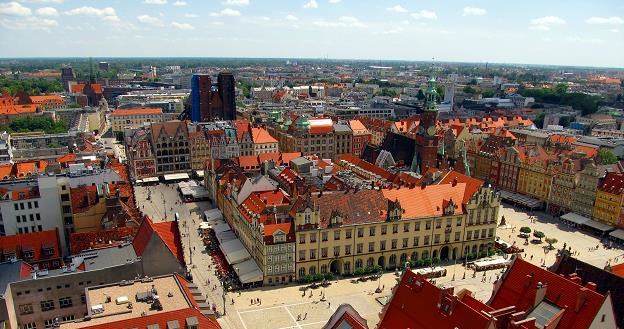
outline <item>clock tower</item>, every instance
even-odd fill
[[[432,77],[428,82],[427,89],[425,93],[426,98],[423,106],[423,110],[420,116],[420,122],[415,141],[415,161],[417,165],[417,170],[424,172],[428,168],[437,167],[437,156],[439,139],[437,133],[437,120],[438,112],[436,105],[438,94],[436,88],[436,83],[435,78]]]

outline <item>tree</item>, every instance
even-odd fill
[[[560,83],[556,85],[555,84],[554,90],[556,94],[561,95],[565,94],[567,92],[568,86],[567,84]]]
[[[465,85],[463,89],[463,92],[467,94],[476,94],[477,92],[477,90],[473,87],[469,85]]]
[[[549,245],[548,247],[549,249],[553,249],[553,244],[555,244],[559,241],[555,238],[546,238],[545,241]]]
[[[605,165],[617,163],[618,159],[612,152],[611,150],[602,148],[599,152],[598,157],[598,159],[600,164]]]
[[[539,231],[534,231],[533,234],[534,237],[538,238],[541,243],[542,241],[542,240],[545,236],[545,234],[543,232]]]
[[[494,96],[495,95],[495,91],[493,90],[485,90],[483,91],[482,92],[482,97],[485,98],[490,98]]]
[[[526,227],[522,227],[521,226],[520,231],[523,235],[528,236],[528,234],[530,234],[532,230],[531,229],[531,228],[524,226]]]
[[[545,116],[546,114],[542,112],[543,113],[538,114],[534,120],[533,121],[537,128],[538,128],[542,129],[543,127]]]

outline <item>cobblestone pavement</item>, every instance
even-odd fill
[[[264,287],[237,292],[230,292],[225,295],[225,316],[219,317],[219,322],[224,329],[279,329],[294,328],[315,329],[323,326],[340,303],[350,303],[368,322],[370,328],[376,326],[382,306],[375,298],[389,296],[399,276],[391,272],[383,275],[380,281],[372,281],[353,283],[352,279],[335,280],[328,288],[309,289],[303,294],[302,285],[294,284]],[[186,259],[196,283],[202,290],[210,303],[216,304],[219,314],[223,314],[224,306],[223,293],[212,267],[212,261],[204,249],[202,241],[196,230],[204,210],[213,208],[210,202],[182,203],[173,184],[148,187],[136,187],[138,207],[157,222],[166,216],[166,220],[173,220],[175,211],[180,214],[180,226]],[[526,226],[544,232],[547,237],[554,237],[559,240],[554,246],[560,248],[565,243],[579,253],[579,259],[602,268],[608,260],[623,262],[623,249],[604,249],[599,238],[586,232],[580,232],[541,212],[532,213],[536,218],[534,224],[529,218],[529,214],[503,204],[499,215],[506,217],[507,227],[498,227],[497,236],[524,249],[523,257],[536,265],[551,266],[555,260],[555,251],[544,252],[545,243],[524,245],[524,239],[519,237],[519,227]],[[449,263],[443,265],[447,270],[447,276],[435,280],[438,285],[455,287],[456,293],[465,288],[472,291],[479,300],[486,301],[491,297],[492,283],[501,270],[475,273],[460,264]],[[250,300],[259,298],[262,302],[252,304]],[[601,247],[594,251],[588,251],[597,245]],[[374,293],[378,287],[383,289],[381,293]],[[321,292],[326,297],[321,301]],[[151,200],[146,200],[149,193]]]

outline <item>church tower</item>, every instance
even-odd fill
[[[417,160],[418,169],[423,172],[432,167],[437,167],[437,162],[438,144],[439,140],[437,134],[437,125],[436,127],[438,112],[436,105],[438,94],[436,88],[436,83],[435,78],[432,77],[428,82],[427,89],[425,93],[426,98],[424,103],[423,110],[420,117],[420,122],[416,137],[415,143],[416,145],[415,156]]]

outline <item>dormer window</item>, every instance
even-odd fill
[[[274,242],[277,243],[286,242],[286,235],[282,232],[278,232],[276,233],[275,233],[273,237],[274,237]]]
[[[311,224],[311,211],[310,209],[306,209],[304,215],[304,224]]]
[[[23,255],[24,259],[32,259],[34,256],[34,254],[32,250],[25,250],[24,252],[23,250]]]

